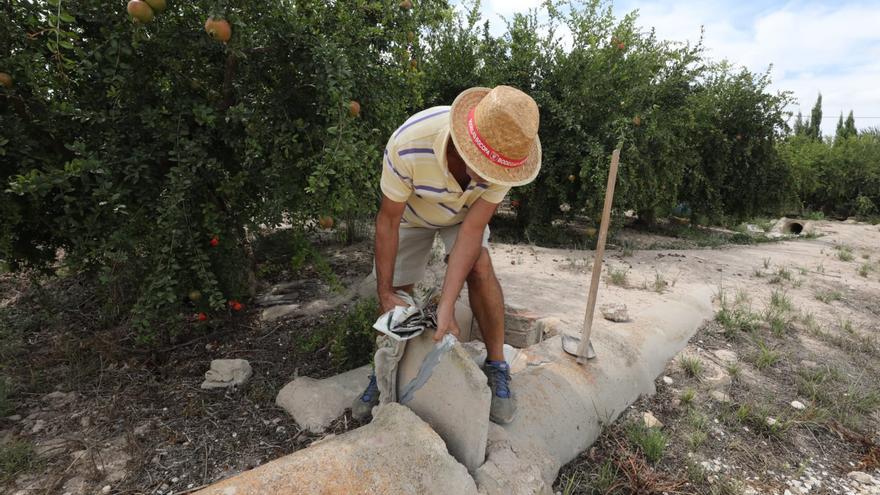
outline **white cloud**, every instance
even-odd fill
[[[682,1],[662,0],[624,0],[615,6],[615,13],[619,17],[635,9],[639,9],[639,24],[645,28],[655,27],[659,38],[695,42],[700,38],[701,27],[705,28],[704,42],[709,56],[714,59],[723,58],[756,72],[762,72],[772,65],[773,89],[792,91],[798,102],[789,109],[796,113],[799,109],[807,116],[820,90],[823,95],[823,110],[826,117],[835,117],[854,109],[857,127],[880,126],[880,115],[880,29],[880,2],[861,3],[852,1],[817,3],[794,0],[772,7],[768,3],[737,0]],[[493,31],[501,29],[497,14],[508,15],[541,5],[539,0],[488,0],[483,4],[484,15],[495,25]],[[835,118],[825,118],[822,130],[827,134],[833,133],[836,123]]]
[[[795,2],[757,12],[749,12],[740,4],[740,11],[725,8],[731,2],[678,2],[670,8],[653,3],[641,7],[636,3],[629,5],[640,9],[640,25],[655,26],[661,38],[694,41],[698,39],[700,26],[705,26],[705,47],[712,58],[725,58],[759,73],[771,66],[775,89],[792,91],[798,102],[790,108],[808,115],[818,93],[823,93],[823,112],[826,117],[837,117],[839,113],[854,110],[857,127],[880,125],[880,120],[866,117],[880,117],[880,33],[875,27],[880,24],[880,5],[844,4],[829,5],[809,4]],[[827,134],[833,133],[837,122],[834,118],[825,118],[822,130]]]

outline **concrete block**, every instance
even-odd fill
[[[487,441],[491,396],[486,377],[461,344],[456,344],[451,350],[444,354],[431,377],[406,405],[433,428],[445,442],[451,454],[473,472],[484,462]],[[424,359],[433,347],[432,332],[426,332],[418,337],[408,341],[406,351],[399,364],[397,381],[398,393],[416,376]]]
[[[540,318],[538,314],[518,306],[507,304],[505,310],[504,320],[505,328],[505,343],[517,348],[524,348],[537,343],[543,340],[543,326],[537,323]]]
[[[423,421],[405,407],[391,402],[377,408],[373,421],[365,426],[317,443],[310,447],[293,453],[218,483],[197,493],[205,495],[259,495],[271,493],[277,495],[312,494],[400,494],[406,495],[437,494],[476,495],[477,489],[474,481],[463,466],[450,456],[442,439]]]
[[[558,334],[557,328],[561,325],[558,318],[547,317],[513,304],[505,304],[505,343],[516,348],[524,348],[542,341]],[[478,322],[470,307],[460,300],[456,304],[456,320],[462,331],[461,342],[468,342],[482,339]]]
[[[307,429],[313,433],[320,433],[336,419],[344,413],[345,409],[350,408],[353,401],[366,388],[371,370],[370,364],[329,378],[318,380],[307,377],[298,377],[283,387],[276,398],[276,404],[288,412],[301,427]]]

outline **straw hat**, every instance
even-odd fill
[[[538,136],[539,120],[539,110],[534,100],[522,91],[508,86],[498,86],[493,89],[477,87],[463,91],[453,102],[450,113],[450,132],[454,145],[468,166],[484,179],[490,182],[507,186],[520,186],[533,181],[541,167],[541,148]]]

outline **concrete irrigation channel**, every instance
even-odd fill
[[[212,485],[199,493],[233,495],[256,494],[333,493],[548,494],[561,466],[589,447],[598,437],[603,425],[615,420],[639,395],[654,393],[654,380],[713,312],[712,299],[719,281],[703,276],[682,276],[658,290],[602,287],[598,303],[625,303],[628,307],[629,321],[612,323],[598,314],[592,340],[598,357],[581,366],[561,349],[561,333],[578,334],[583,317],[587,281],[585,253],[497,245],[492,253],[508,304],[507,325],[514,341],[523,348],[507,348],[519,414],[511,424],[501,426],[488,422],[488,389],[478,364],[486,357],[481,341],[461,342],[443,358],[428,383],[407,406],[387,402],[378,407],[370,424],[334,437]],[[316,432],[338,416],[363,387],[366,367],[322,380],[297,378],[279,393],[278,402],[302,425]],[[398,371],[398,385],[408,381],[431,345],[429,334],[409,345]],[[464,328],[472,328],[469,310],[462,304],[456,314]]]

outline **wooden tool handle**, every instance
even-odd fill
[[[584,321],[583,332],[578,349],[577,362],[583,364],[587,359],[587,349],[590,344],[591,330],[599,283],[609,223],[619,161],[620,150],[618,147],[613,153],[609,170],[604,205],[601,221],[598,240],[592,267],[592,275]]]

